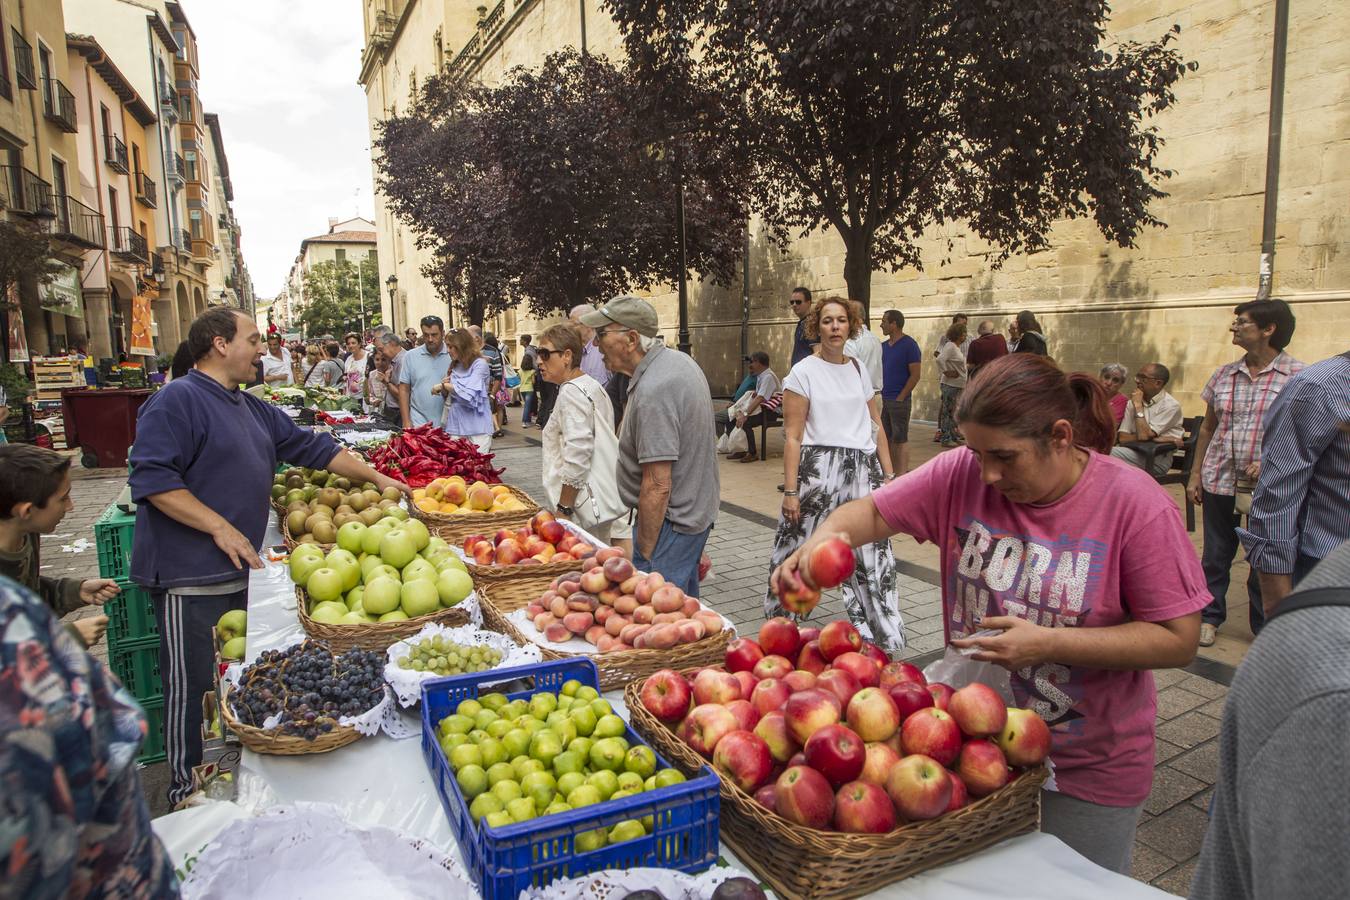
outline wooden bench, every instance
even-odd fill
[[[1189,496],[1185,494],[1185,487],[1188,483],[1194,466],[1198,436],[1203,416],[1194,416],[1183,420],[1183,443],[1179,449],[1172,441],[1158,442],[1140,442],[1129,446],[1146,454],[1145,471],[1151,472],[1158,455],[1165,452],[1173,454],[1171,466],[1163,475],[1154,475],[1155,482],[1163,486],[1175,484],[1182,485],[1185,498],[1186,524],[1188,532],[1195,531],[1195,508]]]

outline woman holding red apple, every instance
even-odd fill
[[[819,340],[819,352],[795,363],[784,383],[784,495],[770,571],[791,554],[829,513],[841,504],[866,495],[894,477],[888,445],[874,438],[880,426],[880,402],[866,368],[844,353],[844,343],[864,326],[858,310],[838,297],[818,298],[805,318],[807,336]],[[898,606],[894,555],[887,538],[857,545],[843,584],[846,614],[865,639],[893,655],[905,647],[903,622]],[[766,618],[809,611],[814,599],[795,604],[792,597],[767,591],[764,604]]]
[[[1135,826],[1152,783],[1156,694],[1150,669],[1185,666],[1198,648],[1200,612],[1209,601],[1204,576],[1173,501],[1142,471],[1107,456],[1115,425],[1101,385],[1087,374],[1066,375],[1043,357],[1016,353],[986,365],[966,389],[955,413],[968,444],[835,511],[772,576],[775,590],[785,573],[815,584],[806,561],[819,542],[837,536],[857,547],[903,533],[941,546],[945,633],[955,647],[976,649],[975,658],[1008,668],[1017,704],[1034,710],[1051,726],[1056,788],[1043,794],[1042,828],[1106,868],[1128,873]],[[1000,632],[991,636],[969,637],[982,629]]]

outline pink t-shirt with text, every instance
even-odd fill
[[[981,616],[1011,615],[1048,627],[1104,627],[1133,620],[1158,622],[1200,611],[1209,601],[1203,572],[1172,500],[1146,473],[1112,457],[1092,453],[1080,481],[1058,501],[1042,506],[1013,503],[981,481],[979,461],[965,448],[947,452],[872,494],[879,512],[892,528],[940,545],[946,637],[950,639],[978,631]],[[1152,786],[1156,697],[1152,672],[1106,670],[1048,662],[1012,673],[1012,687],[1019,705],[1034,709],[1050,724],[1057,785],[1067,795],[1108,806],[1133,806],[1145,800]]]

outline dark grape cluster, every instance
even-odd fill
[[[260,727],[271,716],[280,713],[278,728],[282,733],[312,740],[336,727],[341,716],[358,716],[379,704],[383,694],[383,654],[355,648],[336,657],[324,643],[307,640],[284,650],[265,651],[243,674],[240,688],[231,698],[240,723]]]

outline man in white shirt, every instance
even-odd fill
[[[744,427],[749,449],[743,454],[731,454],[728,459],[743,462],[754,462],[760,458],[756,448],[754,428],[776,421],[781,402],[782,385],[780,380],[770,367],[770,359],[765,351],[756,351],[750,355],[749,369],[756,382],[745,410],[737,415],[735,421],[736,427]]]
[[[1184,438],[1183,415],[1179,402],[1163,389],[1171,377],[1168,369],[1160,363],[1150,363],[1141,368],[1135,377],[1136,387],[1121,423],[1112,455],[1140,468],[1145,468],[1148,463],[1148,454],[1136,445],[1148,442],[1173,443],[1180,448]],[[1161,452],[1155,458],[1149,473],[1156,477],[1165,474],[1171,465],[1173,452]]]
[[[863,323],[862,327],[846,341],[844,348],[845,355],[855,358],[866,368],[871,379],[876,393],[880,393],[883,375],[882,370],[882,351],[880,339],[870,330],[862,305],[857,301],[850,301]]]
[[[289,351],[283,346],[280,335],[276,332],[267,336],[267,352],[260,357],[263,368],[263,380],[266,385],[274,385],[279,386],[294,384],[292,361]]]

